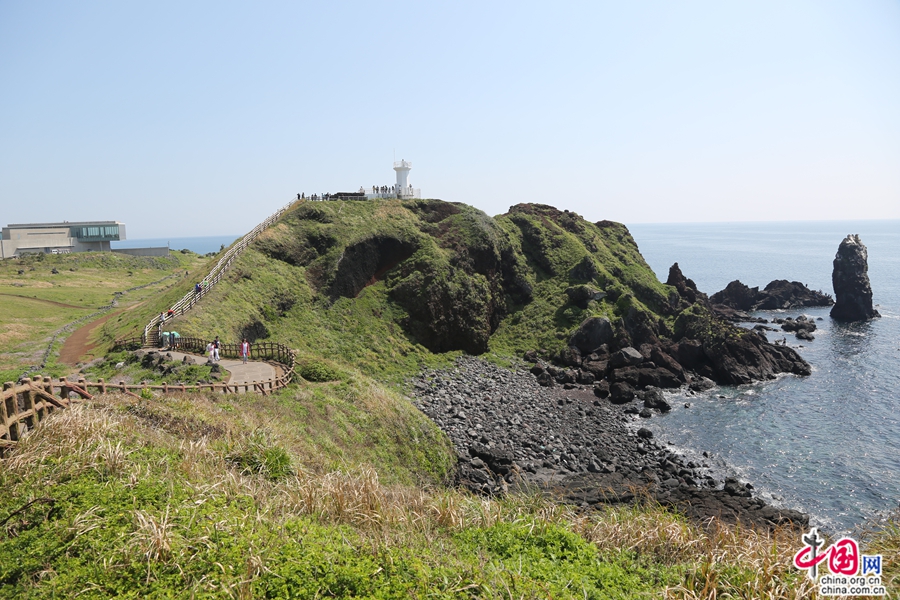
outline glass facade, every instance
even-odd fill
[[[72,228],[72,235],[81,241],[119,241],[119,229],[118,225],[104,225],[102,226],[81,226]]]

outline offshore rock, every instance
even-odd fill
[[[817,306],[830,306],[835,303],[831,296],[823,292],[810,290],[806,285],[796,281],[792,282],[785,280],[772,280],[762,291],[757,287],[751,288],[738,280],[729,283],[726,288],[710,296],[709,300],[716,308],[723,307],[740,311],[770,310]]]
[[[879,313],[873,308],[872,299],[872,291],[867,273],[867,250],[857,234],[850,234],[841,243],[833,263],[833,269],[832,280],[836,298],[836,302],[830,313],[833,319],[841,321],[860,321],[880,317]]]

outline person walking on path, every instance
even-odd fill
[[[249,356],[250,348],[250,344],[246,338],[244,338],[241,344],[240,349],[241,356],[244,364],[247,364]]]
[[[220,358],[220,343],[219,338],[217,335],[213,343],[214,349],[215,362],[219,362]]]
[[[209,362],[214,362],[214,346],[212,342],[209,342],[207,346],[207,351],[209,358]]]

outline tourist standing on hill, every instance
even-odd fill
[[[240,349],[241,356],[244,364],[247,364],[249,356],[250,350],[250,345],[247,339],[243,338]]]
[[[216,336],[214,342],[213,342],[215,362],[218,362],[220,359],[220,343],[219,338],[220,337]]]

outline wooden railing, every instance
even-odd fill
[[[130,386],[129,389],[158,389],[166,392],[185,391],[199,391],[203,390],[230,393],[237,393],[241,391],[255,391],[265,394],[283,388],[291,382],[295,374],[296,354],[291,348],[277,342],[257,342],[251,345],[249,358],[255,361],[267,361],[276,363],[281,366],[284,372],[272,379],[243,384],[213,384],[171,385],[164,383],[160,386],[148,386],[144,385]],[[193,352],[205,356],[207,346],[210,340],[194,337],[182,337],[177,340],[176,347],[171,349],[183,352]],[[239,343],[219,343],[219,358],[241,358]],[[132,337],[118,340],[113,344],[113,350],[133,350],[141,347],[141,338]],[[105,383],[106,388],[117,390],[123,389],[121,383],[116,385]],[[92,387],[99,384],[87,383]]]
[[[56,410],[69,407],[73,402],[93,398],[90,389],[100,394],[113,393],[122,393],[140,398],[143,390],[160,391],[164,393],[212,391],[218,393],[229,393],[254,392],[267,395],[288,385],[295,375],[295,354],[293,350],[277,342],[258,342],[251,347],[252,359],[276,362],[284,368],[284,372],[269,380],[242,383],[170,384],[164,382],[160,385],[134,384],[107,382],[100,378],[96,383],[80,378],[74,382],[63,377],[55,382],[49,377],[36,376],[29,380],[23,380],[17,385],[12,382],[4,383],[0,401],[0,453],[14,446],[23,435]],[[189,337],[179,340],[179,350],[204,352],[208,341]],[[220,357],[239,357],[239,344],[220,344]],[[117,347],[126,347],[140,342],[140,338],[129,338],[115,342]]]
[[[39,422],[45,419],[56,410],[69,407],[73,401],[70,397],[74,392],[80,399],[89,399],[93,397],[87,390],[83,380],[75,384],[62,377],[56,384],[48,377],[35,376],[30,380],[24,380],[18,385],[8,382],[3,384],[3,390],[0,394],[0,453],[11,447],[30,429],[35,428]]]
[[[224,274],[234,261],[253,240],[273,223],[294,204],[304,200],[296,200],[289,203],[271,215],[242,237],[240,241],[231,246],[203,280],[204,284],[199,291],[191,290],[177,302],[168,309],[175,316],[180,316],[189,310],[220,281]],[[158,328],[161,320],[160,315],[155,315],[145,327],[142,338],[145,345],[156,345],[158,338]]]
[[[267,390],[277,390],[289,384],[293,378],[295,371],[296,354],[293,350],[282,344],[275,342],[257,342],[251,345],[249,358],[258,361],[269,361],[277,363],[283,367],[285,372],[281,375],[271,380],[267,380],[259,383],[267,385]],[[182,337],[177,340],[177,350],[205,354],[209,340],[193,337]],[[222,358],[240,358],[240,343],[220,343],[218,355]]]

